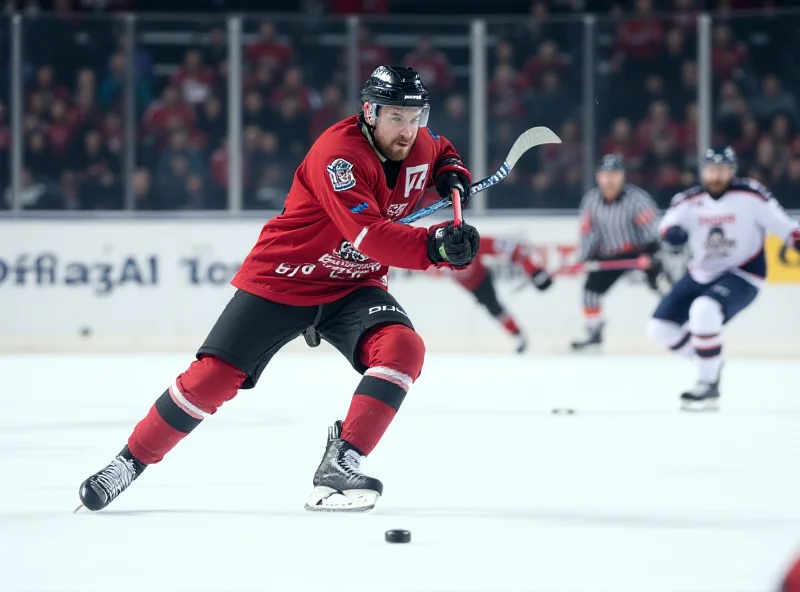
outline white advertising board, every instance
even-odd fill
[[[261,220],[53,220],[0,220],[0,351],[117,351],[195,351],[234,291],[228,282],[259,235]],[[393,270],[389,287],[425,339],[430,352],[503,352],[512,350],[512,341],[463,288],[446,278]],[[581,335],[581,277],[559,277],[552,289],[541,294],[531,286],[516,290],[525,279],[505,261],[493,262],[499,298],[529,335],[533,352],[566,352],[570,340]],[[725,351],[732,355],[800,356],[800,317],[795,308],[800,300],[800,283],[767,284],[755,304],[732,323],[725,335]],[[545,217],[471,217],[483,235],[524,240],[533,246],[540,261],[552,270],[573,261],[577,244],[577,222],[571,218]],[[614,286],[605,301],[608,352],[650,353],[659,351],[646,339],[645,326],[658,298],[632,275]],[[305,347],[301,339],[288,347],[295,349]]]

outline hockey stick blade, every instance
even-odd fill
[[[540,126],[529,129],[517,138],[500,168],[492,175],[470,186],[470,196],[488,188],[502,181],[510,172],[524,153],[534,147],[545,144],[561,143],[561,139],[549,128]],[[404,224],[408,224],[430,215],[453,204],[451,198],[445,198],[402,218],[398,222]]]
[[[540,126],[532,128],[523,133],[515,142],[509,152],[505,162],[508,166],[509,171],[512,169],[523,154],[532,148],[540,145],[561,143],[561,139],[549,128]]]

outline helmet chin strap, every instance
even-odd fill
[[[362,127],[366,127],[369,131],[370,135],[372,135],[374,131],[376,126],[368,122],[368,121],[362,110],[358,119],[359,123]]]
[[[376,127],[375,125],[370,123],[365,116],[363,106],[358,120],[363,133],[370,143],[373,150],[382,162],[391,159],[381,151],[375,138],[374,134]],[[377,117],[377,108],[374,107],[375,117]],[[373,111],[372,107],[369,111]]]

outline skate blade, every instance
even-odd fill
[[[717,411],[719,407],[717,398],[700,401],[693,401],[681,400],[681,409],[685,411],[694,412],[710,412]]]
[[[316,486],[305,504],[306,511],[325,512],[367,512],[373,509],[380,495],[374,490],[359,489],[340,491],[326,486]]]

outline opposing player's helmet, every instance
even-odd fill
[[[605,154],[602,158],[597,168],[598,171],[624,171],[624,166],[622,158],[618,155],[614,154]]]
[[[362,104],[369,101],[372,117],[377,119],[379,107],[386,106],[421,108],[420,121],[420,127],[426,127],[430,109],[429,94],[417,72],[411,68],[399,66],[389,66],[381,65],[373,71],[363,88],[361,94]]]
[[[725,146],[723,147],[712,147],[706,150],[703,160],[703,164],[728,164],[735,172],[737,165],[737,159],[734,149],[730,146]]]

